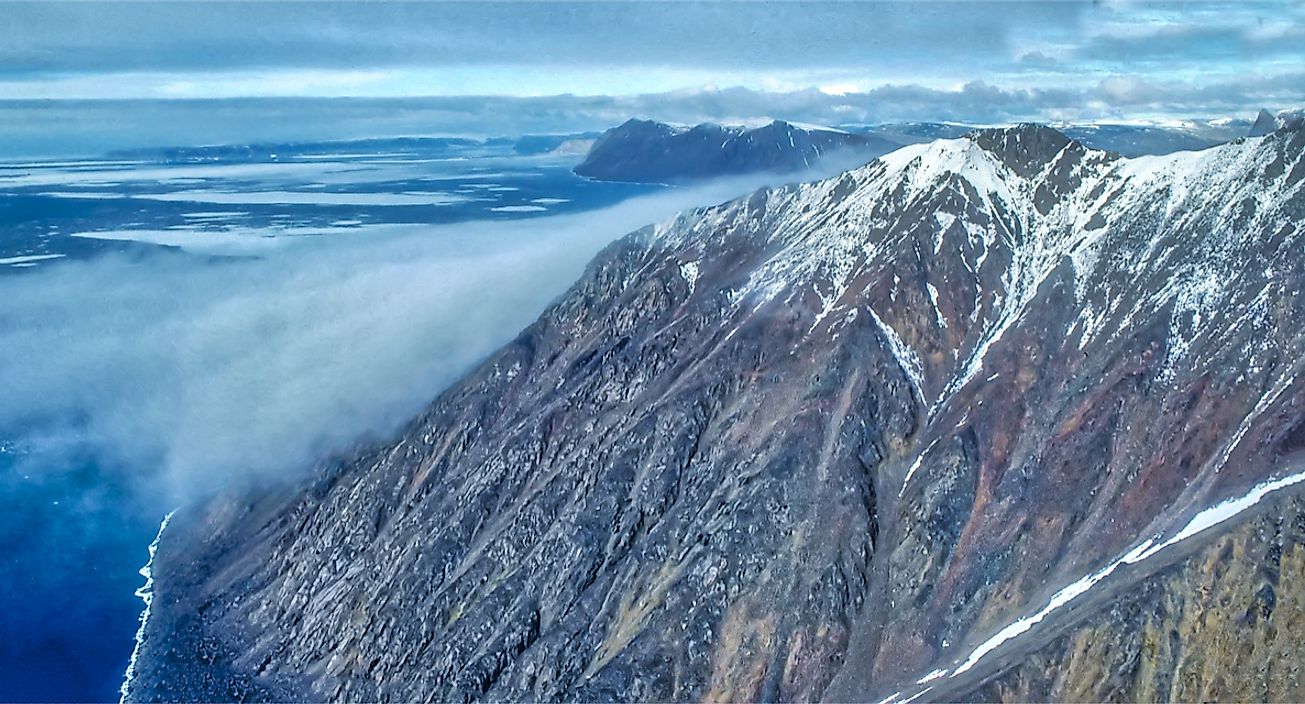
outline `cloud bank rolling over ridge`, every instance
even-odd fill
[[[405,226],[323,238],[254,239],[241,250],[261,256],[220,261],[175,254],[68,262],[28,274],[0,278],[0,384],[0,431],[9,438],[24,436],[25,464],[17,473],[60,482],[60,476],[38,476],[70,455],[91,456],[126,473],[121,479],[164,509],[235,482],[295,478],[332,450],[344,448],[359,438],[390,433],[482,357],[513,337],[574,280],[595,251],[617,237],[689,207],[709,204],[744,193],[761,182],[752,178],[638,197],[612,207],[575,215],[431,227]]]

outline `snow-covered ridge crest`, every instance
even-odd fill
[[[1181,230],[1204,226],[1200,241],[1189,241],[1182,255],[1189,260],[1174,282],[1145,302],[1159,307],[1177,299],[1176,328],[1193,312],[1219,305],[1219,296],[1210,296],[1208,282],[1237,260],[1231,252],[1256,232],[1290,222],[1283,205],[1300,192],[1301,153],[1283,155],[1282,137],[1247,139],[1201,151],[1128,159],[1085,147],[1049,128],[1024,124],[1013,128],[980,130],[965,137],[903,147],[864,166],[826,180],[760,191],[752,196],[693,213],[657,229],[656,243],[669,247],[744,235],[764,240],[768,257],[751,269],[747,281],[729,294],[738,310],[754,310],[784,293],[811,287],[823,303],[816,322],[841,320],[843,311],[863,305],[861,284],[878,281],[907,264],[935,270],[948,255],[956,255],[979,289],[973,299],[952,306],[977,323],[955,346],[953,368],[923,370],[934,412],[982,371],[988,351],[1022,315],[1048,277],[1064,262],[1074,267],[1076,295],[1082,304],[1079,345],[1092,343],[1106,314],[1126,319],[1118,292],[1109,290],[1095,253],[1102,239],[1125,237],[1130,229]],[[1138,274],[1165,268],[1177,252],[1152,242],[1129,245],[1138,253],[1129,264]],[[1241,202],[1254,203],[1250,220],[1233,228],[1230,208]],[[944,289],[946,281],[922,281],[918,293],[939,306],[930,284]],[[930,314],[938,328],[949,327],[940,310]],[[934,223],[925,243],[920,221],[926,217]],[[898,316],[882,309],[879,316],[891,326]],[[1180,363],[1182,340],[1174,340],[1175,364]],[[1265,174],[1248,182],[1247,173]]]

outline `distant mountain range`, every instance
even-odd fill
[[[597,138],[601,136],[601,132],[585,132],[587,133],[548,135],[526,135],[514,140],[513,151],[519,155],[565,154],[584,155],[590,149]]]
[[[576,174],[601,180],[652,183],[681,183],[744,173],[799,173],[823,165],[827,175],[830,166],[849,168],[908,144],[958,138],[983,127],[975,125],[939,122],[911,122],[831,127],[801,125],[777,120],[761,127],[751,128],[705,123],[690,127],[639,119],[632,119],[601,134],[582,163],[575,168]],[[1164,125],[1092,123],[1061,126],[1062,133],[1088,147],[1131,157],[1204,149],[1253,133],[1265,134],[1283,123],[1266,112],[1268,122],[1255,133],[1250,120],[1190,120]]]
[[[259,162],[332,156],[348,153],[363,155],[378,155],[391,152],[442,154],[477,149],[500,150],[526,156],[554,154],[559,156],[584,154],[601,133],[595,132],[548,135],[525,135],[517,137],[492,137],[485,139],[466,137],[387,137],[331,141],[156,147],[114,150],[104,156],[113,159],[176,162],[242,161]]]
[[[336,141],[240,144],[134,148],[110,151],[104,156],[114,159],[173,162],[239,161],[259,162],[308,157],[335,156],[342,153],[381,154],[388,151],[443,153],[464,149],[495,145],[494,141],[457,137],[387,137]],[[506,146],[512,146],[517,140],[509,139]]]
[[[646,120],[632,119],[603,133],[574,172],[580,175],[601,180],[652,183],[680,183],[724,176],[764,172],[781,173],[800,172],[835,157],[848,162],[848,166],[867,161],[897,148],[900,144],[872,134],[857,134],[829,128],[801,126],[777,120],[755,129],[707,123],[684,127]]]

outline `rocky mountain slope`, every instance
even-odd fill
[[[1305,109],[1284,110],[1274,114],[1265,109],[1261,109],[1247,134],[1252,137],[1258,137],[1270,134],[1280,129],[1300,129],[1302,122],[1305,122]]]
[[[681,183],[723,176],[768,172],[791,173],[805,171],[824,161],[835,159],[846,166],[863,163],[897,147],[897,143],[872,135],[853,134],[832,129],[803,127],[780,121],[752,129],[708,123],[686,128],[653,121],[633,119],[607,131],[596,141],[583,161],[573,170],[580,175],[600,180],[650,183]]]
[[[1304,487],[1305,239],[1305,133],[1287,129],[1198,152],[1128,159],[1088,149],[1049,128],[1027,125],[904,148],[837,178],[765,191],[637,232],[607,248],[568,293],[516,339],[436,400],[397,437],[326,464],[313,484],[235,493],[177,512],[161,535],[152,567],[153,600],[126,691],[128,700],[751,700],[1300,699]]]

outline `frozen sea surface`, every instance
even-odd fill
[[[437,224],[536,217],[585,211],[656,190],[657,186],[595,182],[571,174],[577,156],[520,155],[507,143],[433,139],[394,139],[340,144],[288,145],[247,149],[218,147],[136,153],[99,159],[0,162],[0,276],[113,252],[135,252],[162,247],[210,252],[204,238],[222,242],[233,237],[365,236],[377,226]]]

